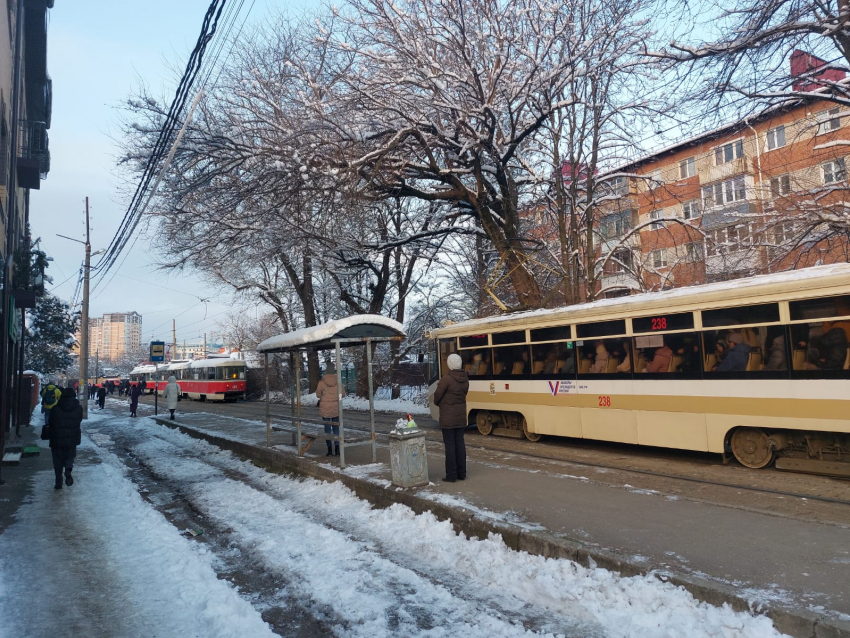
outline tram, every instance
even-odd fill
[[[130,387],[138,385],[141,381],[145,381],[145,389],[143,393],[152,394],[154,382],[156,377],[156,372],[157,368],[153,365],[142,365],[134,368],[130,373]]]
[[[169,375],[175,375],[183,397],[204,401],[235,401],[245,396],[247,381],[246,377],[247,369],[245,361],[226,358],[214,358],[214,359],[175,361],[162,374],[162,379],[158,384],[158,392],[162,397]]]
[[[467,399],[468,417],[482,435],[505,435],[537,441],[544,435],[721,453],[731,453],[744,467],[763,468],[775,463],[779,469],[850,476],[850,264],[816,267],[769,275],[456,323],[433,330],[431,349],[431,413],[438,418],[432,395],[450,353],[459,353],[471,381]]]

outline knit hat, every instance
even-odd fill
[[[329,362],[331,363],[328,363],[325,369],[325,374],[336,374],[336,370],[335,366],[333,362]]]
[[[728,341],[737,345],[739,345],[743,343],[743,338],[741,334],[739,333],[731,333],[728,338]]]
[[[447,365],[450,370],[461,370],[463,363],[461,357],[457,354],[450,354],[447,359]]]

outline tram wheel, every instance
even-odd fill
[[[767,434],[763,430],[755,428],[741,427],[734,432],[731,439],[731,445],[734,456],[744,466],[754,469],[762,469],[774,461],[774,452],[770,447]]]
[[[492,419],[489,412],[485,410],[479,410],[476,415],[476,425],[479,433],[486,436],[492,434],[493,426]]]
[[[529,432],[527,420],[523,417],[522,424],[523,428],[523,432],[525,436],[528,440],[532,442],[536,442],[540,440],[543,435],[536,433]]]

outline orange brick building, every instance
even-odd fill
[[[813,98],[770,110],[667,148],[608,173],[618,200],[607,203],[598,221],[599,255],[614,254],[602,270],[601,294],[610,297],[638,291],[710,282],[849,259],[845,233],[836,231],[845,217],[850,231],[850,206],[845,159],[850,153],[850,113],[830,102]]]

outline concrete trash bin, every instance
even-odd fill
[[[428,485],[429,481],[427,460],[426,455],[425,432],[416,431],[408,434],[399,434],[391,431],[388,435],[389,442],[392,474],[392,483],[396,486],[404,488]]]

